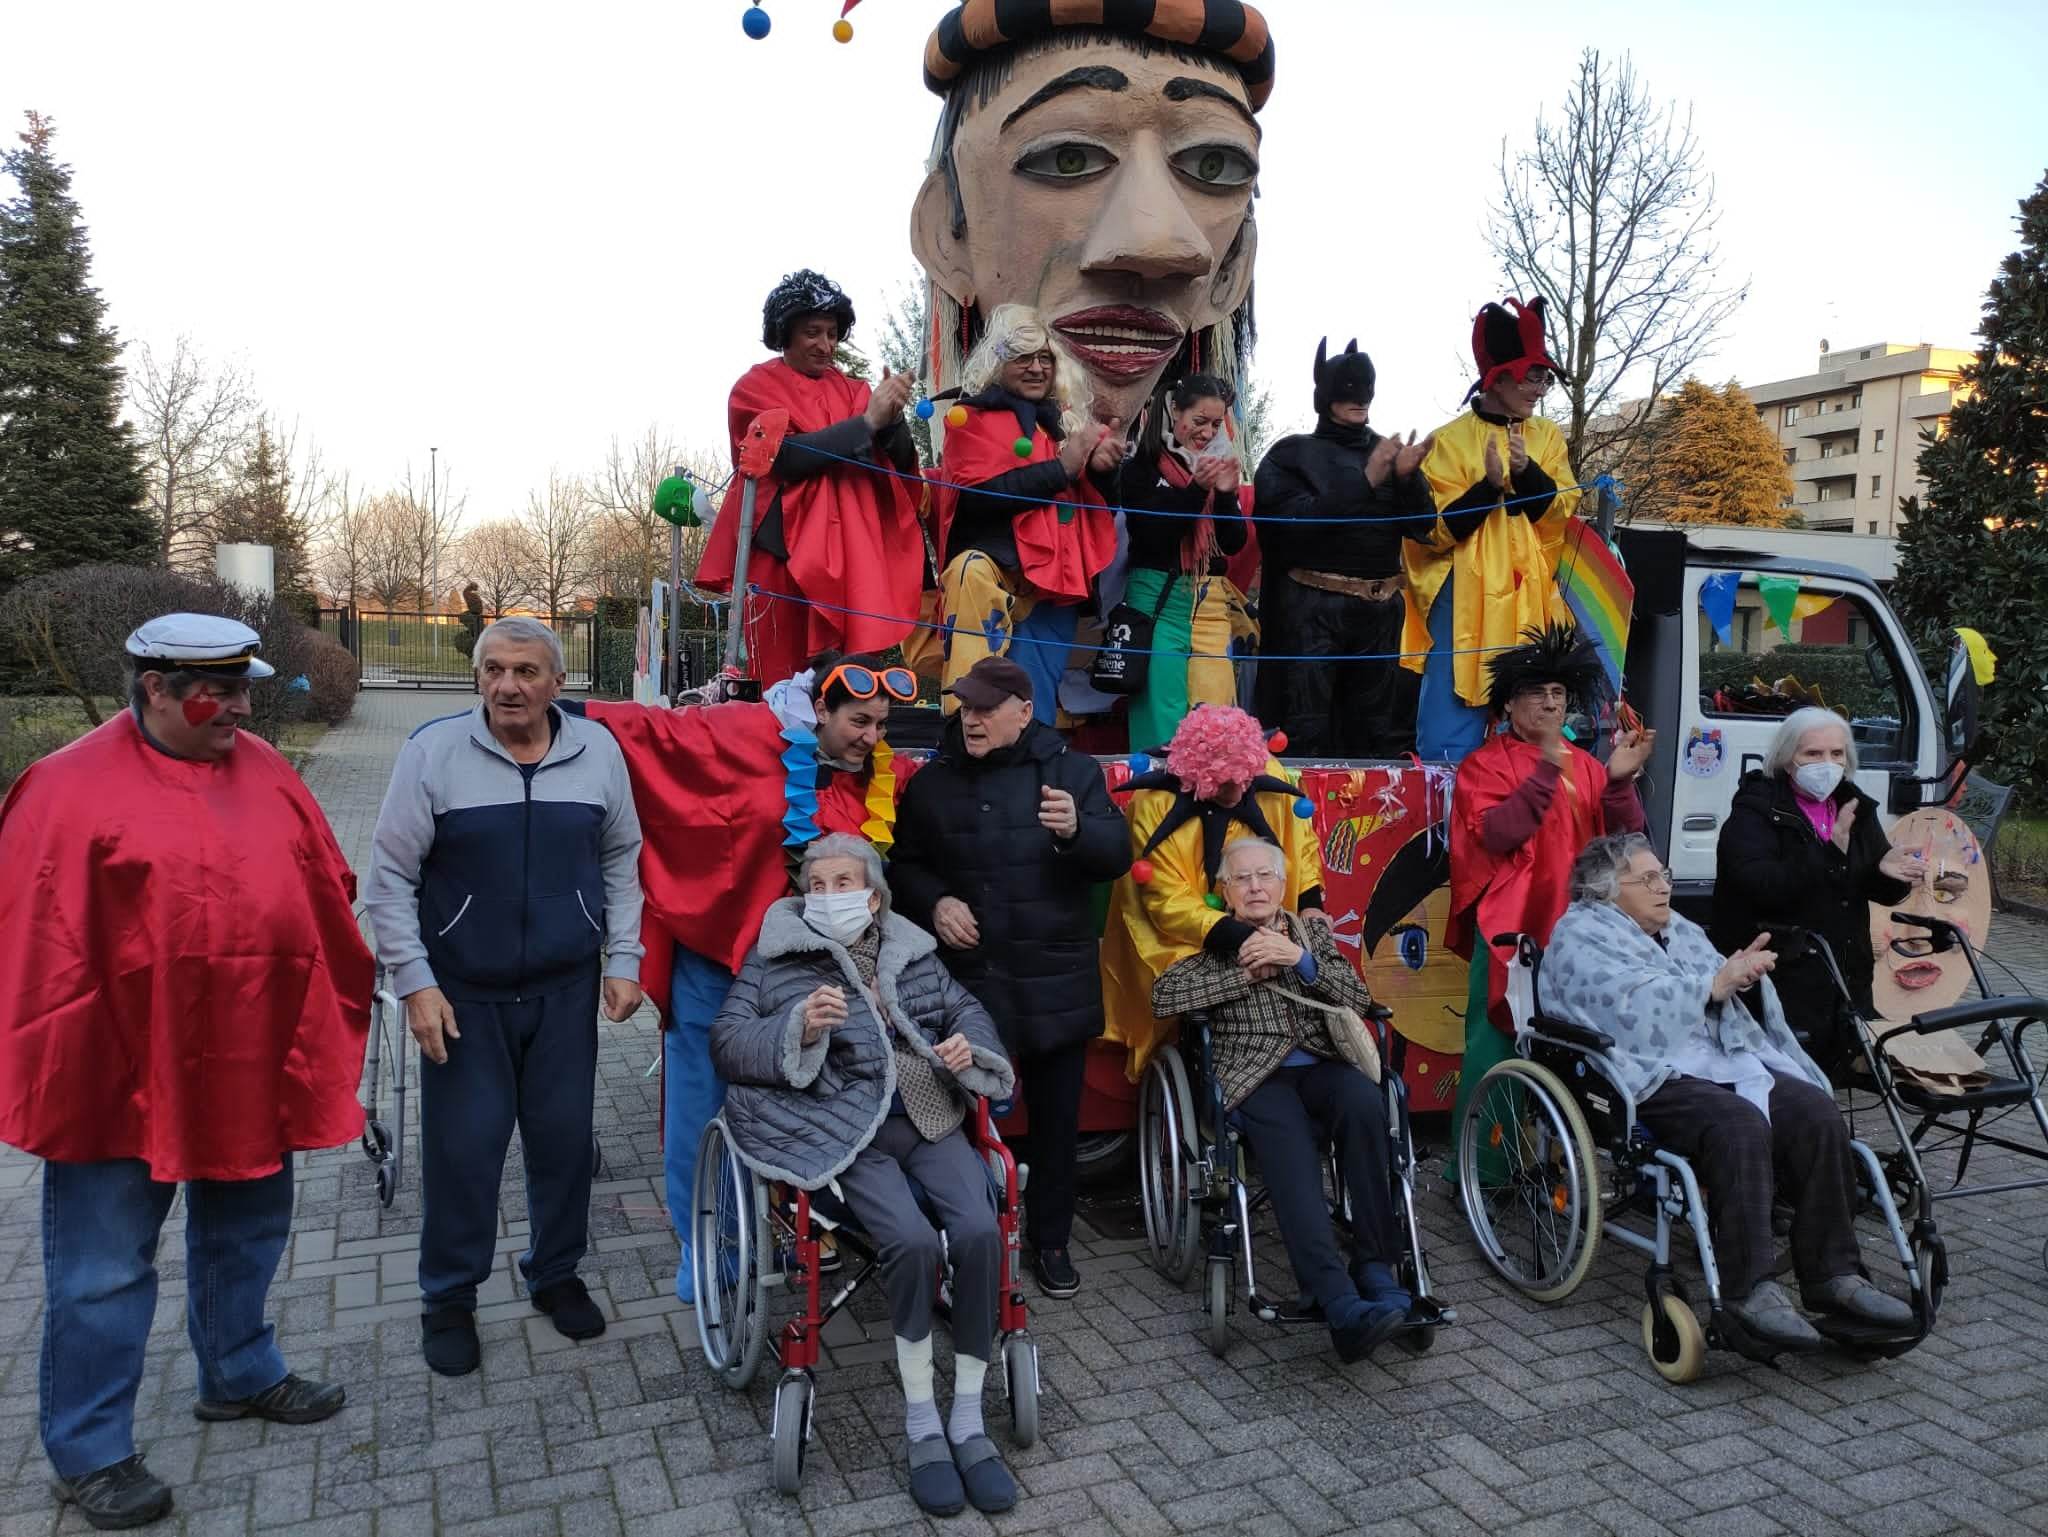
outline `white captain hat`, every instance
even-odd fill
[[[247,624],[221,616],[192,613],[172,613],[146,621],[129,635],[124,646],[138,670],[194,670],[215,676],[258,680],[273,677],[275,669],[261,659],[261,637]]]

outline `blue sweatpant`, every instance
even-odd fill
[[[1050,726],[1057,723],[1058,689],[1077,630],[1080,611],[1078,605],[1039,601],[1018,625],[1008,655],[1032,677],[1034,718]]]
[[[695,1175],[700,1136],[722,1106],[723,1088],[710,1058],[710,1027],[734,979],[724,967],[678,945],[675,954],[668,1027],[663,1033],[663,1133],[667,1202],[682,1249],[675,1284],[679,1299],[693,1303],[690,1240]]]
[[[1423,760],[1456,763],[1486,740],[1487,710],[1467,704],[1456,692],[1453,670],[1456,662],[1453,611],[1453,576],[1448,576],[1429,609],[1428,619],[1431,647],[1425,659],[1417,717],[1417,753]],[[1481,657],[1483,677],[1486,659]]]
[[[423,1218],[418,1268],[424,1309],[476,1308],[477,1290],[493,1270],[504,1160],[515,1125],[521,1134],[531,1241],[519,1264],[530,1293],[572,1278],[588,1247],[599,982],[595,976],[547,996],[502,1004],[451,999],[460,1036],[447,1042],[447,1063],[421,1062]]]

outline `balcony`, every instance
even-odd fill
[[[1830,457],[1802,458],[1788,468],[1796,482],[1812,482],[1840,479],[1856,479],[1866,456],[1859,454],[1838,454]]]
[[[1809,415],[1803,415],[1788,429],[1794,436],[1802,438],[1816,438],[1860,430],[1863,414],[1861,407],[1836,411],[1825,411]]]

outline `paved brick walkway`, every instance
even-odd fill
[[[1199,1300],[1152,1273],[1115,1202],[1076,1235],[1083,1294],[1035,1308],[1046,1381],[1042,1443],[1013,1460],[1028,1497],[1008,1516],[940,1522],[944,1530],[1087,1534],[1509,1531],[1534,1534],[2048,1532],[2048,1191],[1970,1201],[1941,1211],[1955,1277],[1937,1335],[1908,1358],[1866,1366],[1832,1354],[1769,1370],[1716,1354],[1701,1382],[1672,1389],[1653,1374],[1639,1346],[1640,1266],[1611,1244],[1581,1291],[1559,1306],[1533,1306],[1490,1280],[1433,1177],[1423,1208],[1439,1290],[1461,1313],[1432,1353],[1338,1368],[1318,1333],[1278,1331],[1238,1316],[1229,1358],[1218,1362],[1198,1339]],[[322,1427],[201,1426],[190,1417],[179,1214],[166,1232],[161,1300],[138,1427],[154,1468],[177,1484],[178,1519],[153,1530],[185,1532],[631,1534],[923,1532],[899,1471],[900,1405],[879,1297],[835,1325],[820,1385],[818,1439],[799,1499],[768,1489],[769,1369],[745,1396],[717,1386],[701,1363],[691,1315],[668,1294],[675,1249],[660,1202],[651,1015],[605,1034],[597,1113],[608,1169],[596,1192],[590,1280],[613,1325],[600,1342],[569,1346],[515,1294],[509,1268],[525,1229],[516,1147],[504,1189],[503,1265],[484,1296],[484,1369],[460,1382],[432,1378],[418,1356],[414,1259],[420,1205],[412,1168],[391,1210],[376,1205],[369,1167],[353,1147],[302,1160],[295,1246],[271,1296],[285,1347],[298,1370],[348,1383],[350,1408]],[[41,1270],[33,1162],[0,1151],[0,1537],[86,1530],[49,1507],[35,1429]],[[415,724],[467,702],[453,696],[376,693],[319,750],[307,775],[359,867],[396,745]],[[2048,926],[2000,917],[1992,953],[2048,992]],[[1887,1258],[1867,1224],[1862,1237],[1881,1274]],[[1269,1240],[1261,1263],[1286,1263]],[[1979,1160],[1985,1178],[2009,1161]]]

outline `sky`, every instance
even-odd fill
[[[741,0],[256,5],[161,2],[13,7],[0,56],[0,122],[11,136],[30,107],[52,115],[91,234],[95,277],[124,340],[167,348],[178,335],[249,369],[265,401],[359,484],[394,485],[434,449],[473,521],[516,514],[549,474],[596,471],[610,442],[655,425],[690,446],[722,452],[724,398],[737,375],[760,358],[759,303],[781,273],[806,264],[827,271],[854,296],[861,345],[917,273],[906,230],[939,105],[920,83],[922,43],[949,0],[863,0],[848,45],[830,38],[839,0],[766,0],[774,29],[759,43],[743,35]],[[1812,371],[1822,339],[1972,345],[1984,288],[2015,240],[2015,207],[2048,169],[2048,5],[2029,3],[1368,4],[1355,0],[1263,0],[1277,46],[1276,90],[1263,116],[1256,376],[1271,387],[1282,424],[1309,421],[1310,363],[1319,336],[1358,337],[1379,366],[1375,426],[1427,429],[1456,413],[1470,377],[1470,316],[1503,289],[1483,236],[1503,142],[1526,143],[1538,113],[1563,98],[1582,47],[1629,53],[1652,93],[1688,107],[1716,186],[1724,275],[1750,289],[1703,374],[1758,382]]]

